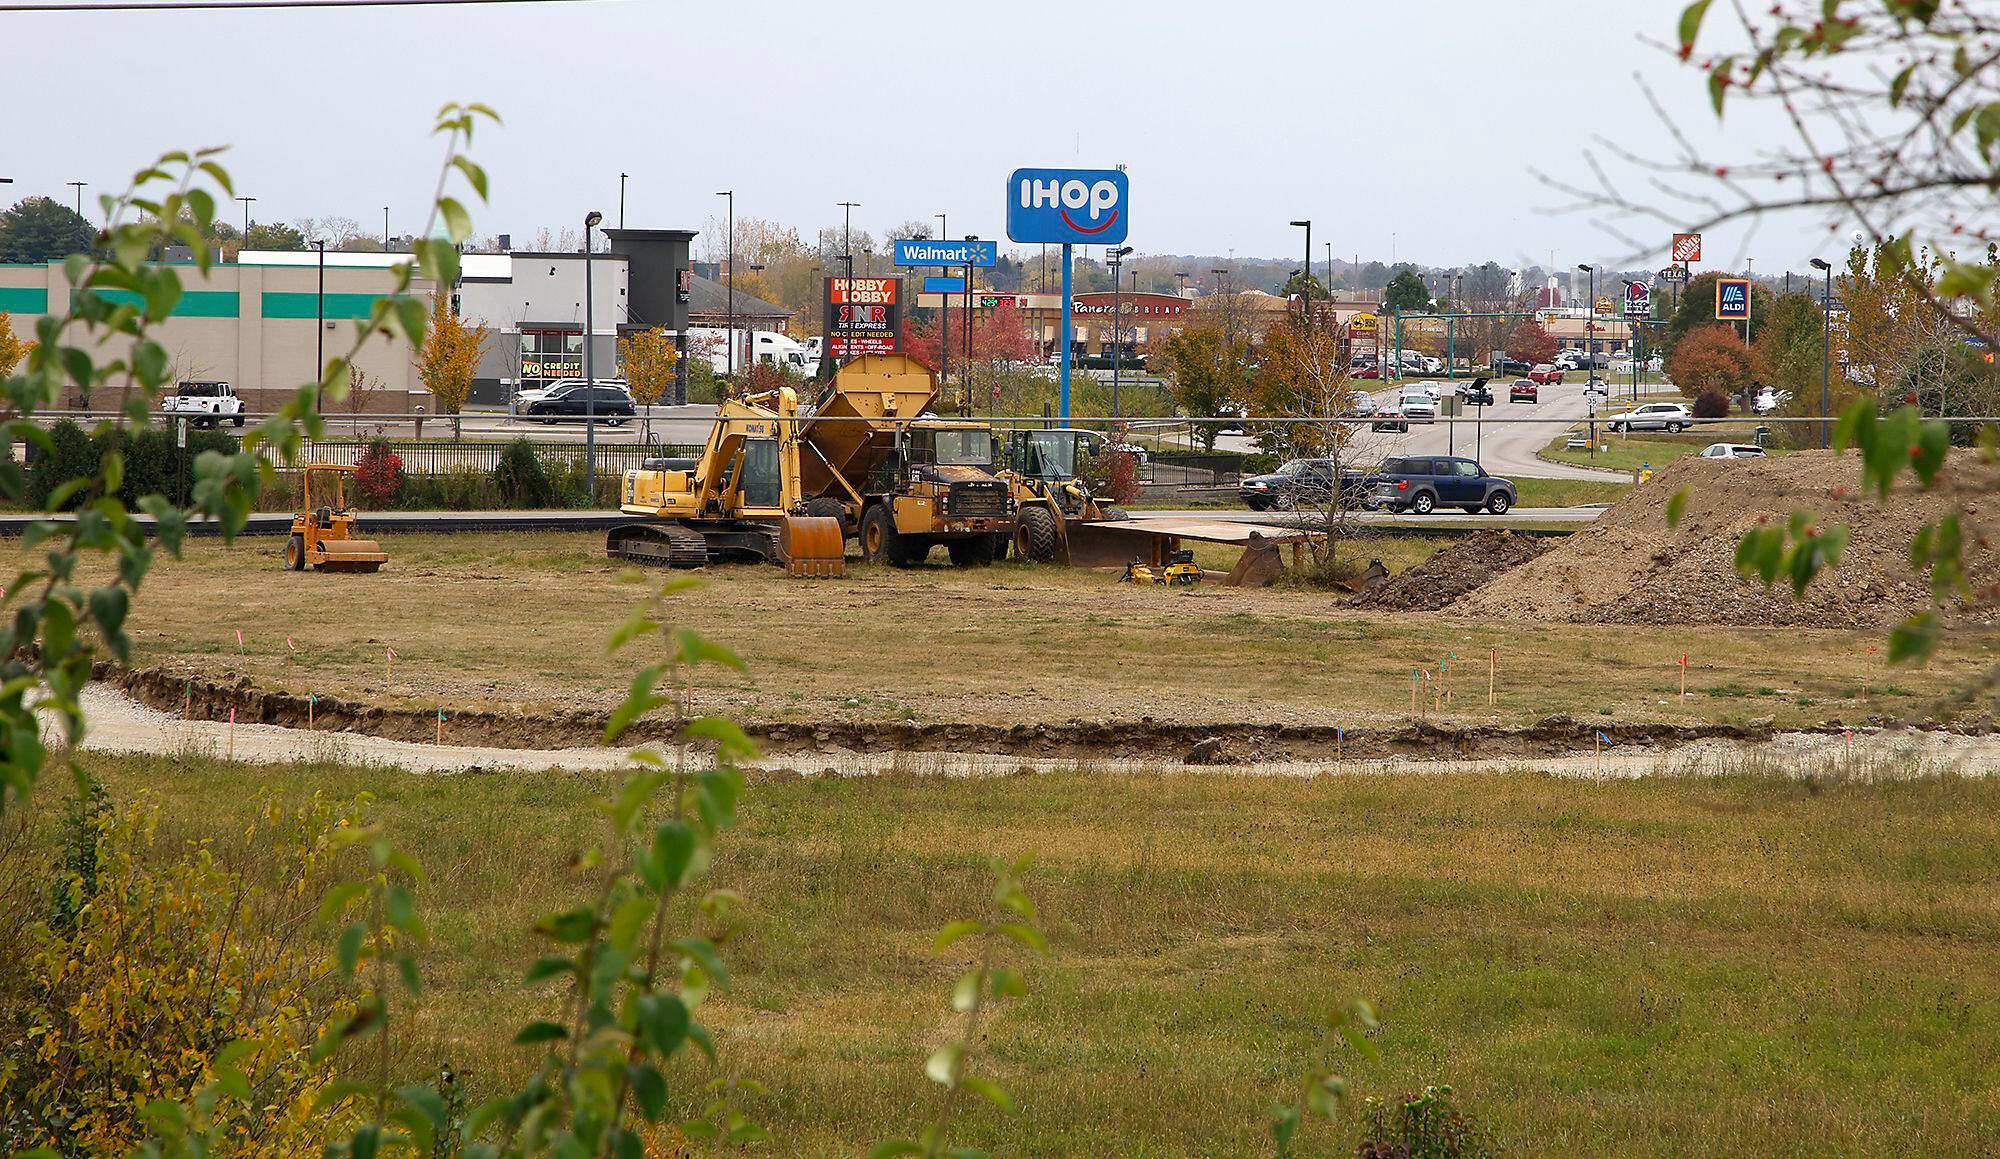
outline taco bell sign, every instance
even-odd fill
[[[1017,243],[1115,245],[1125,241],[1129,231],[1127,174],[1118,170],[1018,169],[1008,179],[1006,224],[1009,239]]]

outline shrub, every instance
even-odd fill
[[[54,451],[31,450],[27,482],[27,496],[38,507],[45,504],[49,495],[65,481],[95,475],[107,450],[117,448],[125,460],[118,496],[130,508],[146,494],[156,494],[181,502],[192,492],[195,462],[205,450],[234,455],[239,441],[229,433],[213,430],[189,430],[187,448],[178,447],[172,429],[107,429],[90,436],[73,420],[63,419],[50,429]],[[63,509],[76,509],[87,497],[81,491],[65,499]]]
[[[33,444],[29,444],[31,450],[27,484],[28,495],[37,508],[45,506],[51,493],[63,483],[74,479],[91,477],[97,472],[102,450],[73,419],[63,418],[49,430],[53,450],[44,450]],[[83,501],[80,493],[67,498],[61,506],[65,509],[73,509]]]
[[[531,443],[522,437],[506,448],[494,470],[494,478],[501,500],[511,507],[533,509],[549,507],[552,495],[551,483]]]
[[[387,440],[378,438],[372,441],[357,463],[356,488],[367,507],[374,510],[386,510],[392,506],[406,483],[401,458],[391,449]]]
[[[1696,398],[1691,408],[1693,416],[1699,418],[1726,418],[1730,412],[1731,406],[1728,396],[1717,390],[1704,390]]]
[[[1087,466],[1084,473],[1092,491],[1100,497],[1114,503],[1124,504],[1136,501],[1142,494],[1136,458],[1128,452],[1112,451],[1095,457]]]
[[[1355,1153],[1360,1159],[1487,1159],[1500,1153],[1485,1131],[1469,1117],[1451,1106],[1452,1087],[1445,1085],[1427,1087],[1421,1095],[1408,1095],[1390,1105],[1370,1097],[1365,1112],[1368,1127]]]

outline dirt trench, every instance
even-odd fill
[[[1417,722],[1385,729],[1220,722],[1185,724],[1151,720],[1073,720],[1065,723],[1001,726],[968,723],[866,722],[744,722],[745,730],[769,753],[967,753],[1069,761],[1132,760],[1219,766],[1293,761],[1534,759],[1593,752],[1600,734],[1613,745],[1666,750],[1704,740],[1764,742],[1778,735],[1771,723],[1685,725],[1583,721],[1556,714],[1526,727]],[[255,687],[247,677],[225,682],[158,668],[125,669],[104,665],[99,678],[167,717],[226,722],[234,709],[237,723],[305,729],[345,733],[423,744],[434,741],[439,727],[433,711],[391,708],[330,697],[308,698]],[[581,711],[534,716],[473,710],[453,714],[444,728],[449,743],[520,751],[601,747],[608,713]],[[650,719],[635,724],[618,742],[628,746],[676,740],[669,723]],[[1908,726],[1892,718],[1874,718],[1867,725],[1898,730]],[[1830,723],[1805,734],[1839,735],[1844,726]],[[1985,722],[1955,731],[1984,735],[1993,728]]]

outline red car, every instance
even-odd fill
[[[1517,381],[1511,386],[1509,399],[1510,404],[1522,401],[1527,401],[1531,403],[1538,403],[1538,386],[1535,382],[1523,379]]]
[[[1549,364],[1542,364],[1529,373],[1529,379],[1535,383],[1545,385],[1561,385],[1564,381],[1564,370]]]
[[[1350,371],[1350,377],[1357,379],[1372,379],[1379,380],[1381,376],[1380,369],[1375,365],[1369,364],[1355,367]]]

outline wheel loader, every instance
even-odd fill
[[[1078,472],[1086,450],[1087,432],[1072,428],[1051,429],[1019,429],[1009,432],[1007,467],[1000,475],[1012,486],[1017,513],[1013,543],[1017,557],[1037,562],[1057,562],[1079,566],[1105,566],[1125,562],[1130,542],[1093,532],[1093,524],[1125,520],[1128,516],[1122,509],[1095,498]]]
[[[300,572],[310,567],[316,571],[375,573],[389,558],[376,541],[354,538],[358,513],[345,501],[345,478],[356,473],[356,467],[330,464],[309,464],[300,469],[300,505],[293,519],[284,559],[286,569]]]

